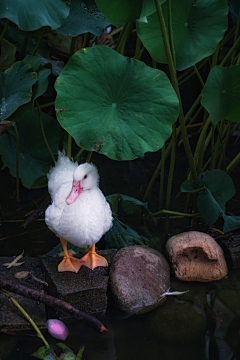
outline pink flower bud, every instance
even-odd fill
[[[62,321],[55,319],[50,319],[48,320],[47,321],[47,327],[49,332],[52,337],[62,340],[64,340],[67,338],[68,334],[68,330],[66,326]]]

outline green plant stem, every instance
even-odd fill
[[[176,123],[174,123],[172,129],[172,143],[171,156],[169,172],[168,179],[167,191],[166,202],[166,210],[169,210],[170,208],[171,197],[172,185],[174,169],[176,153]],[[165,224],[165,233],[166,235],[169,231],[169,218],[167,214]]]
[[[233,45],[229,51],[221,62],[219,66],[224,66],[231,57],[235,50],[239,47],[240,43],[240,36]]]
[[[153,175],[149,183],[144,195],[143,200],[145,202],[147,201],[148,197],[154,183],[155,182],[161,168],[162,161],[162,157],[161,159],[155,170]],[[201,94],[200,94],[191,107],[186,115],[184,119],[184,122],[186,122],[189,118],[198,105],[200,101],[201,97]],[[171,150],[172,144],[172,140],[171,140],[167,147],[166,151],[165,152],[165,157],[166,159]],[[177,139],[180,133],[180,128],[177,128],[176,133],[176,137]]]
[[[202,144],[205,139],[205,136],[208,128],[211,122],[211,120],[210,116],[209,116],[202,129],[199,137],[195,151],[194,157],[195,165],[197,166],[199,158],[200,151]]]
[[[218,43],[217,47],[212,56],[212,68],[217,65],[218,54],[219,54],[220,43]]]
[[[38,42],[35,48],[32,53],[32,55],[33,57],[36,53],[39,47],[41,42],[46,30],[46,27],[43,27],[42,31],[39,38]]]
[[[23,59],[24,58],[27,46],[30,32],[28,31],[26,31],[25,34],[21,50],[20,55],[20,59]]]
[[[67,155],[70,160],[71,160],[72,144],[72,138],[70,134],[68,132],[67,143]],[[72,37],[69,56],[70,57],[75,53],[76,37]]]
[[[226,170],[228,174],[240,163],[240,151],[239,154],[233,159],[229,165],[228,165]]]
[[[5,25],[3,30],[0,36],[0,44],[7,30],[9,23],[9,19],[6,19]]]
[[[40,123],[40,125],[42,133],[43,138],[49,152],[54,164],[56,163],[54,162],[56,162],[50,147],[47,140],[44,130],[42,118],[42,115],[40,107],[37,100],[36,99],[36,104],[38,108]]]
[[[72,142],[72,138],[70,134],[68,133],[67,148],[67,155],[70,160],[71,160],[71,152]]]
[[[87,31],[84,35],[84,39],[82,47],[83,48],[87,47],[88,41],[89,43],[90,33],[88,32]]]
[[[153,58],[152,61],[152,67],[155,69],[157,69],[157,64],[155,60]]]
[[[16,200],[19,201],[19,135],[16,123],[13,117],[12,116],[14,127],[16,138]]]
[[[74,162],[75,161],[79,162],[80,157],[83,152],[85,149],[81,148],[80,149],[74,158]]]
[[[89,47],[91,47],[96,40],[97,39],[97,35],[95,35],[89,44]]]
[[[13,303],[20,311],[26,318],[30,323],[41,339],[46,346],[49,346],[48,342],[46,340],[40,330],[32,319],[27,313],[16,300],[5,291],[1,290],[0,289],[0,293],[1,293],[10,299]],[[58,358],[55,353],[54,355],[57,360]]]
[[[159,200],[159,209],[160,211],[163,207],[163,197],[164,181],[165,163],[165,142],[161,150],[161,166],[160,183]]]
[[[93,153],[93,151],[89,151],[86,161],[88,163],[89,163]]]
[[[168,31],[169,41],[172,57],[174,65],[175,69],[176,67],[176,62],[175,51],[173,38],[172,25],[171,7],[171,0],[167,0],[167,8],[168,26]]]
[[[141,46],[141,41],[139,37],[137,35],[136,44],[135,50],[135,54],[134,58],[136,59],[139,59],[139,55]]]
[[[183,142],[191,173],[192,173],[193,179],[197,177],[197,172],[195,167],[194,160],[191,150],[185,125],[182,104],[178,84],[177,80],[176,71],[171,53],[170,47],[169,45],[165,22],[162,11],[160,0],[154,0],[159,20],[161,30],[165,49],[166,54],[173,87],[175,91],[179,101],[179,106],[180,110],[179,115],[179,121],[182,137]]]
[[[212,160],[212,169],[215,169],[216,167],[217,160],[219,153],[219,149],[221,145],[220,146],[221,140],[221,139],[219,135],[221,132],[222,134],[222,130],[224,122],[222,119],[221,124],[220,132],[218,132],[218,135],[217,140],[215,144],[215,147]],[[218,126],[217,124],[216,126]]]
[[[117,52],[119,52],[121,48],[122,44],[122,40],[124,36],[128,23],[126,24],[124,24],[122,28],[122,30],[117,40],[115,46],[117,47],[115,48]]]
[[[234,43],[236,42],[239,35],[240,23],[240,9],[239,11],[237,25],[235,30],[234,39]],[[236,51],[236,49],[235,49],[232,55],[231,60],[231,65],[234,65],[235,61]]]
[[[186,213],[182,213],[168,210],[163,209],[163,210],[157,212],[150,215],[152,217],[160,214],[163,213],[175,215],[182,216],[190,217],[199,216],[200,214],[201,213],[190,214]]]
[[[39,105],[40,110],[41,109],[55,105],[55,101],[54,101],[41,105]]]
[[[217,124],[217,128],[219,140],[220,143],[221,153],[223,159],[224,167],[224,171],[226,171],[226,160],[225,153],[223,145],[222,132],[224,124],[224,120],[222,120],[220,124]],[[219,164],[220,166],[221,161],[221,157],[220,156]]]
[[[124,26],[123,24],[122,26],[113,30],[109,35],[113,37],[115,35],[123,30]]]
[[[128,24],[123,35],[123,36],[119,45],[119,51],[121,54],[122,55],[124,54],[125,46],[126,46],[126,42],[128,39],[131,33],[132,29],[134,25],[134,22],[133,21],[129,23]]]
[[[181,85],[190,78],[196,74],[193,68],[189,68],[191,69],[186,70],[183,74],[178,77],[178,82],[179,86]],[[198,67],[197,66],[198,71],[208,62],[208,58],[207,58],[203,60]]]
[[[193,65],[194,70],[203,88],[204,86],[205,85],[203,80],[196,66],[197,65]]]
[[[139,59],[137,60],[140,60],[143,53],[145,49],[145,47],[143,46],[140,51],[139,54]]]
[[[69,57],[71,57],[75,52],[76,38],[77,37],[72,37],[71,41],[70,50]]]

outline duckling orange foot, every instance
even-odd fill
[[[85,264],[85,261],[81,259],[77,259],[69,255],[69,256],[64,257],[63,261],[58,265],[58,270],[59,272],[63,272],[68,271],[77,273],[81,267],[81,266]]]
[[[60,241],[61,241],[64,253],[64,258],[62,262],[58,265],[58,270],[59,272],[63,272],[68,271],[77,273],[81,267],[85,262],[85,260],[84,259],[80,259],[74,258],[71,254],[67,249],[67,242],[65,239],[61,238],[60,237]]]
[[[95,250],[95,244],[87,250],[87,254],[80,259],[84,261],[83,265],[91,269],[92,270],[96,268],[97,267],[107,267],[108,265],[107,260],[103,257],[97,254]]]

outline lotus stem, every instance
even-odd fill
[[[41,129],[44,141],[47,147],[54,164],[56,163],[54,162],[56,162],[50,147],[47,140],[44,130],[42,118],[42,115],[40,107],[38,103],[38,101],[36,101],[36,106],[37,104],[39,114],[40,124]]]
[[[44,27],[43,26],[42,31],[39,38],[38,42],[35,48],[32,53],[32,55],[33,57],[36,53],[39,47],[41,42],[46,30],[46,27]]]
[[[3,30],[0,36],[0,44],[7,30],[9,23],[9,19],[6,19],[5,25]]]
[[[14,119],[13,120],[14,127],[16,138],[16,200],[19,201],[19,135],[16,123]]]
[[[175,91],[179,101],[179,106],[180,110],[179,115],[179,122],[184,146],[190,169],[194,178],[197,178],[197,172],[195,166],[194,160],[188,139],[187,132],[185,127],[184,116],[181,99],[177,80],[176,71],[171,53],[171,50],[169,44],[166,28],[165,22],[162,11],[160,0],[154,0],[159,20],[161,30],[165,49],[166,54],[168,62],[171,78],[173,87]]]

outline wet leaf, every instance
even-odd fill
[[[236,122],[240,122],[240,81],[239,83],[240,75],[240,66],[236,65],[228,68],[217,66],[213,67],[211,70],[201,94],[202,96],[201,102],[211,116],[212,124],[216,124],[223,119],[224,119]]]
[[[173,36],[175,48],[177,70],[183,70],[195,64],[209,55],[213,54],[219,42],[223,37],[228,25],[227,15],[228,9],[227,3],[221,0],[184,0],[180,1],[176,0],[172,0],[172,18]],[[157,13],[155,13],[147,17],[146,22],[138,21],[136,23],[137,33],[144,45],[154,60],[161,63],[167,63],[167,61]],[[167,26],[167,4],[165,3],[162,8],[166,26]]]
[[[21,7],[19,4],[19,0],[8,0],[7,3],[3,2],[0,3],[0,18],[5,18],[9,19],[13,22],[18,25],[19,29],[26,31],[30,31],[39,29],[44,26],[50,26],[54,29],[60,26],[69,13],[69,1],[59,0],[48,0],[47,2],[43,0],[32,0],[30,4],[28,0],[21,0]]]
[[[13,276],[16,278],[19,279],[24,279],[31,273],[28,271],[22,271],[17,273]]]
[[[53,350],[50,345],[46,345],[48,346],[43,346],[38,349],[37,351],[30,355],[37,358],[45,360],[56,360],[54,356]]]
[[[10,116],[19,106],[26,103],[30,101],[32,96],[32,85],[37,82],[37,74],[33,70],[31,66],[23,62],[16,62],[12,67],[3,73],[0,73],[0,120],[3,120]]]
[[[5,39],[3,38],[1,42],[0,62],[0,71],[2,72],[6,70],[12,66],[15,61],[16,47],[14,44],[12,44]]]
[[[94,0],[85,0],[84,2],[77,0],[72,0],[70,6],[70,12],[68,16],[64,21],[61,27],[57,28],[56,31],[63,35],[67,35],[76,36],[83,33],[90,32],[95,35],[101,35],[106,27],[112,22],[105,17],[98,8]]]
[[[77,360],[81,360],[82,358],[83,352],[85,348],[83,345],[78,352],[77,356]]]
[[[127,225],[123,223],[118,219],[114,218],[112,227],[105,235],[106,244],[106,248],[110,248],[121,249],[121,248],[135,245],[143,245],[147,246],[148,242],[148,239],[143,236],[139,235],[136,231],[132,229]]]
[[[149,67],[137,60],[127,58],[117,53],[111,48],[104,46],[95,46],[91,48],[79,50],[70,59],[57,80],[55,85],[57,96],[55,103],[58,121],[72,136],[78,145],[85,149],[98,152],[116,160],[130,160],[139,157],[146,152],[159,150],[171,134],[173,123],[177,120],[179,109],[178,99],[166,75],[161,71]]]
[[[36,181],[44,176],[46,177],[45,169],[52,165],[53,161],[50,155],[43,138],[40,123],[39,114],[37,109],[33,109],[33,110],[26,112],[21,121],[17,123],[17,125],[19,136],[19,175],[22,180],[23,185],[28,188],[36,187]],[[16,138],[14,129],[10,128],[7,133],[2,134],[0,137],[0,149],[3,163],[8,166],[12,175],[16,177]],[[42,113],[43,126],[47,140],[55,158],[57,158],[57,153],[59,141],[60,126],[55,119],[44,113]],[[65,136],[64,143],[64,149],[66,149],[66,142],[67,140]],[[40,185],[44,185],[41,181]]]

